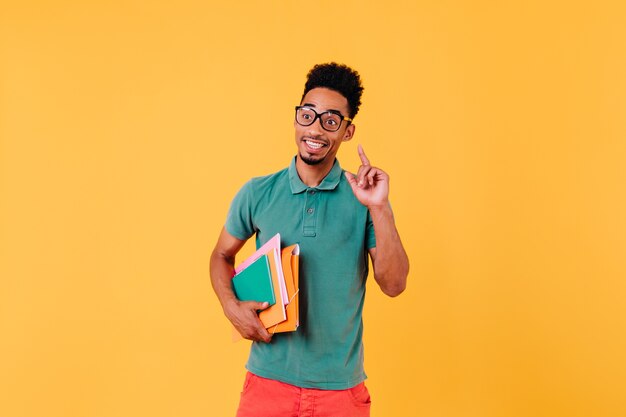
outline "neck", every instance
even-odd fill
[[[302,182],[309,187],[314,187],[318,186],[331,170],[334,164],[334,157],[330,160],[326,160],[316,165],[309,165],[302,161],[298,155],[296,161],[296,169]]]

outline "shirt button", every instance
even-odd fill
[[[317,192],[314,190],[309,190],[309,194],[312,195],[313,195]]]
[[[308,214],[313,214],[314,210],[313,208],[308,208],[307,211]]]

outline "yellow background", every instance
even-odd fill
[[[189,417],[234,415],[243,378],[248,342],[230,343],[230,328],[209,285],[208,260],[233,195],[248,178],[282,169],[294,153],[292,117],[310,66],[333,59],[354,66],[362,74],[365,90],[355,138],[339,151],[343,167],[357,169],[356,145],[361,142],[373,163],[390,172],[392,204],[411,263],[408,290],[397,299],[385,298],[370,279],[365,314],[366,367],[373,400],[372,416],[467,417],[602,417],[626,415],[626,302],[626,12],[623,2],[467,1],[329,1],[223,2],[191,1],[26,1],[2,2],[0,16],[0,417]]]

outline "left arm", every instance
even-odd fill
[[[370,213],[372,217],[376,239],[376,247],[370,249],[369,252],[374,268],[374,277],[383,292],[389,296],[394,297],[403,292],[406,287],[407,278],[409,269],[409,262],[394,221],[390,206],[388,205],[379,209],[370,209]]]
[[[369,250],[374,268],[374,277],[383,292],[393,298],[403,292],[406,287],[409,265],[408,257],[402,244],[388,200],[389,188],[389,177],[383,170],[371,166],[360,144],[358,149],[362,164],[356,176],[346,171],[346,177],[357,199],[368,208],[373,221],[376,240],[376,247]]]

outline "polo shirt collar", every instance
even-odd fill
[[[335,159],[333,167],[330,171],[318,186],[313,188],[320,190],[334,190],[340,182],[341,176],[343,171],[337,159]],[[309,187],[301,181],[296,168],[296,156],[292,160],[288,170],[291,190],[293,194],[298,194],[308,189]]]

